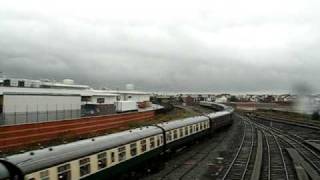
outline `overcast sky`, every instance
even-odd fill
[[[123,88],[126,83],[133,83],[139,89],[146,90],[236,92],[283,92],[290,91],[295,84],[308,84],[319,92],[320,85],[320,1],[302,0],[241,0],[177,1],[169,0],[153,1],[149,0],[143,1],[136,0],[126,1],[88,1],[70,0],[66,1],[48,0],[32,1],[0,0],[0,70],[6,74],[17,77],[56,79],[70,78],[81,84],[87,84],[97,87]]]

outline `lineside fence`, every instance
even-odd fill
[[[0,126],[4,125],[25,124],[34,123],[45,122],[61,120],[74,119],[80,118],[81,116],[81,110],[72,108],[72,104],[68,105],[66,105],[62,107],[57,105],[54,107],[50,107],[47,105],[42,106],[40,111],[40,106],[36,105],[37,106],[30,106],[26,105],[23,109],[24,109],[22,113],[21,110],[21,105],[19,108],[20,112],[15,110],[16,109],[15,107],[10,110],[10,112],[6,112],[4,111],[6,107],[3,107],[3,111],[0,114]]]

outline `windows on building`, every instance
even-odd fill
[[[105,98],[97,98],[97,103],[101,104],[104,103],[105,103]]]

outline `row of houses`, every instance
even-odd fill
[[[155,93],[154,96],[160,98],[167,98],[171,97],[177,101],[188,103],[195,103],[201,101],[210,101],[219,103],[236,102],[251,102],[272,103],[290,103],[294,102],[297,98],[297,96],[295,95],[286,94],[280,95],[267,95],[269,94],[259,95],[250,94],[242,95],[235,95],[223,93],[223,94],[200,93],[168,93],[167,93]]]
[[[236,97],[236,101],[243,102],[254,102],[271,103],[290,103],[294,102],[297,98],[297,95],[284,94],[280,95],[272,95],[266,94],[260,95],[248,94],[246,95],[238,95],[234,97]]]

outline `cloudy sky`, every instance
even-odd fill
[[[138,89],[146,90],[236,92],[283,92],[290,91],[295,84],[307,84],[320,91],[320,1],[302,0],[241,0],[175,1],[171,0],[151,1],[153,0],[137,1],[81,1],[77,0],[59,1],[46,0],[34,1],[0,0],[0,71],[15,77],[24,77],[38,79],[58,79],[71,78],[80,83],[99,87],[122,88],[127,83],[134,83]]]

